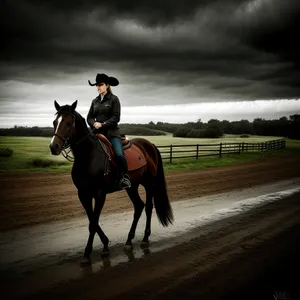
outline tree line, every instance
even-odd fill
[[[147,124],[120,124],[120,128],[121,134],[146,136],[149,135],[165,135],[169,133],[172,133],[174,137],[212,138],[218,138],[225,134],[236,134],[272,136],[279,136],[294,139],[300,139],[300,114],[289,115],[289,118],[284,116],[278,119],[268,120],[257,118],[251,122],[247,120],[234,121],[211,119],[207,122],[202,122],[200,118],[195,122],[189,122],[181,124],[162,122],[153,123],[152,121]],[[0,136],[34,136],[49,137],[53,136],[53,127],[40,127],[36,126],[32,127],[15,126],[12,128],[0,129]]]
[[[289,115],[289,119],[285,116],[278,119],[268,120],[260,118],[256,118],[251,122],[247,120],[234,121],[211,119],[207,122],[202,122],[200,118],[195,122],[190,122],[182,124],[175,124],[159,122],[155,123],[151,122],[146,125],[149,128],[173,133],[173,137],[212,138],[218,138],[226,134],[243,134],[269,136],[279,136],[294,139],[300,139],[300,114]]]

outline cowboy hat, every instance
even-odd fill
[[[99,72],[96,76],[96,82],[93,84],[92,84],[89,79],[88,82],[90,86],[94,86],[100,83],[105,83],[110,85],[111,86],[117,86],[119,83],[118,79],[117,79],[114,77],[110,77],[107,75],[103,73],[99,74]]]

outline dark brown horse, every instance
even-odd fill
[[[82,265],[86,265],[90,263],[90,256],[92,252],[94,236],[98,234],[104,246],[103,248],[102,255],[109,255],[109,240],[99,225],[99,217],[108,193],[116,192],[115,185],[118,168],[110,158],[107,148],[87,126],[84,118],[75,110],[77,105],[77,100],[71,105],[60,106],[55,100],[54,104],[57,111],[55,119],[53,123],[54,127],[54,134],[50,144],[51,154],[58,155],[67,149],[71,150],[74,160],[72,171],[72,180],[78,191],[78,196],[87,214],[89,221],[89,236],[81,263]],[[173,214],[168,195],[162,161],[160,153],[156,146],[147,140],[142,138],[130,139],[131,145],[136,145],[143,155],[146,163],[143,167],[129,171],[129,175],[131,182],[131,188],[126,190],[128,195],[132,202],[134,207],[134,218],[128,236],[126,243],[126,247],[132,247],[132,243],[140,216],[145,206],[146,218],[146,225],[144,235],[141,246],[147,247],[149,244],[149,237],[151,233],[151,221],[153,205],[153,200],[158,219],[163,226],[167,226],[173,222]],[[144,203],[139,196],[138,189],[139,185],[144,186],[146,193],[146,202]],[[95,203],[93,208],[93,198]]]

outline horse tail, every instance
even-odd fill
[[[162,159],[161,155],[157,147],[154,145],[158,157],[157,170],[156,179],[154,187],[154,204],[159,222],[165,227],[166,227],[170,224],[172,224],[174,219],[173,214],[172,208],[169,199],[167,189],[167,184],[165,178]]]

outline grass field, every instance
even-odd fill
[[[19,171],[23,172],[38,171],[48,172],[53,171],[70,171],[72,163],[66,160],[62,155],[56,156],[51,155],[49,147],[51,138],[37,137],[6,137],[0,136],[0,144],[1,154],[6,147],[14,151],[11,157],[3,155],[0,156],[0,167],[1,171]],[[287,149],[281,150],[276,150],[264,152],[243,153],[240,155],[236,154],[232,155],[226,155],[221,158],[217,157],[202,157],[198,159],[181,159],[175,160],[170,165],[166,160],[164,163],[166,172],[171,171],[179,171],[188,170],[239,163],[255,160],[265,156],[280,155],[299,155],[300,145],[300,140],[287,140]],[[244,139],[234,135],[228,135],[219,139],[200,139],[174,138],[171,136],[148,136],[144,137],[158,146],[196,144],[217,144],[221,143],[246,142],[250,143],[255,142],[262,142],[279,139],[281,137],[253,136]],[[128,138],[132,138],[130,135]]]
[[[9,148],[13,150],[13,155],[10,157],[0,157],[0,163],[1,171],[34,171],[41,170],[45,171],[56,170],[70,170],[70,163],[62,155],[55,157],[51,155],[49,146],[51,138],[41,137],[0,137],[0,148],[2,149]],[[49,168],[40,167],[36,167],[34,163],[37,160],[39,160],[51,162],[52,166]]]
[[[166,136],[143,136],[147,139],[153,143],[159,146],[167,146],[172,144],[175,145],[199,144],[208,144],[231,143],[239,143],[243,142],[254,143],[260,142],[259,143],[272,140],[281,139],[281,137],[267,136],[249,136],[249,138],[241,138],[240,135],[224,135],[224,137],[216,139],[210,138],[212,139],[202,138],[184,138],[174,137],[170,135]],[[128,138],[132,138],[136,136],[128,136]]]

